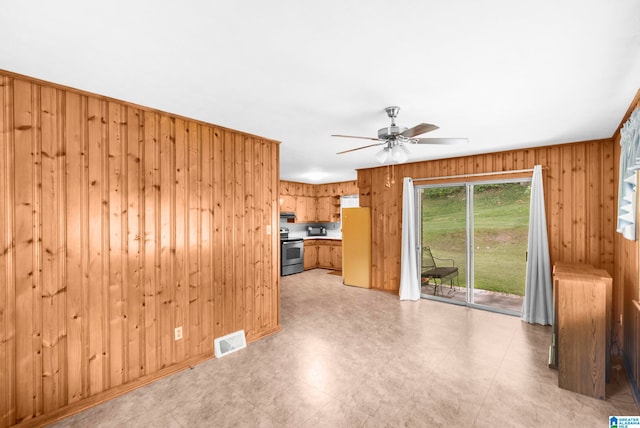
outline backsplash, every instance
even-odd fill
[[[327,232],[334,231],[339,231],[341,223],[339,222],[325,222],[317,223],[319,222],[307,223],[289,223],[284,219],[280,219],[280,223],[279,226],[288,228],[290,232],[306,232],[307,226],[324,226],[327,230]]]

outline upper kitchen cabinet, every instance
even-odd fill
[[[281,195],[279,199],[280,205],[280,211],[283,212],[295,212],[296,210],[296,199],[294,196],[286,195]]]
[[[331,221],[331,215],[332,207],[331,203],[333,198],[329,197],[317,197],[317,221],[322,222],[327,222]]]
[[[285,181],[281,181],[280,190],[280,211],[291,211],[296,213],[296,222],[340,222],[340,197],[344,195],[358,194],[358,189],[355,181],[315,185]]]

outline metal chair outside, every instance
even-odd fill
[[[439,292],[443,296],[443,284],[448,281],[449,287],[446,295],[450,295],[455,292],[454,285],[459,287],[458,274],[458,267],[455,266],[455,261],[451,259],[438,258],[433,256],[429,246],[422,247],[422,259],[421,278],[423,284],[434,286],[434,296]],[[436,264],[437,259],[440,265]]]

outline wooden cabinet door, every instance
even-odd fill
[[[304,240],[304,270],[316,268],[318,265],[318,248],[317,241],[313,240]]]
[[[331,250],[331,268],[337,270],[342,270],[342,245],[341,241],[332,241]]]
[[[306,220],[308,222],[313,222],[317,221],[317,200],[315,197],[309,196],[305,196],[306,202],[307,215]]]
[[[295,204],[296,222],[306,222],[307,216],[306,200],[304,196],[296,196],[295,199]]]
[[[281,195],[280,198],[280,211],[283,212],[295,212],[296,208],[295,197],[294,197],[290,195]]]
[[[327,222],[331,221],[331,216],[332,200],[335,198],[327,197],[320,197],[316,199],[318,200],[317,209],[317,221],[323,222]]]
[[[324,240],[320,240],[318,244],[318,265],[322,268],[331,269],[331,246],[329,241]]]

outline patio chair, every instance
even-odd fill
[[[456,267],[453,259],[446,259],[438,258],[433,256],[429,246],[424,246],[422,249],[422,259],[421,276],[423,284],[434,286],[434,295],[436,295],[439,289],[441,296],[443,291],[442,289],[443,283],[448,282],[450,288],[446,295],[450,295],[454,293],[454,280],[455,282],[455,286],[459,286],[458,277],[458,267]],[[436,260],[446,263],[446,266],[436,264]]]

